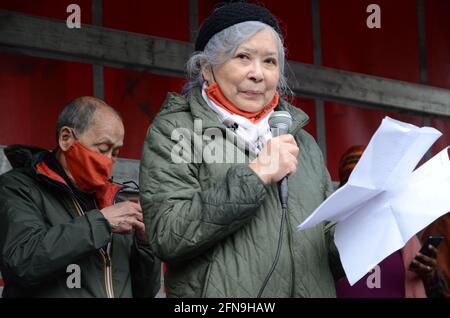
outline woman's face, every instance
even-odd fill
[[[275,37],[270,30],[264,29],[259,31],[252,37],[248,40],[240,45],[231,59],[223,64],[215,66],[213,69],[214,77],[210,70],[205,70],[204,75],[205,79],[210,83],[216,81],[226,98],[241,110],[249,112],[256,112],[262,110],[273,98],[276,91],[280,75],[278,52],[278,45]]]

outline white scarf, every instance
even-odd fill
[[[257,123],[253,123],[243,116],[232,114],[209,99],[205,91],[206,83],[202,90],[202,96],[211,109],[216,112],[220,121],[224,123],[235,132],[236,135],[244,140],[249,147],[250,150],[257,154],[260,152],[267,141],[272,138],[272,135],[268,121],[273,110],[260,121]]]

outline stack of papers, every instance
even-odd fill
[[[410,238],[438,218],[450,211],[450,164],[447,148],[414,171],[420,160],[436,140],[442,135],[438,130],[428,127],[421,128],[386,117],[374,135],[350,177],[347,184],[335,192],[314,211],[298,228],[305,229],[312,227],[325,220],[337,222],[335,233],[335,243],[339,251],[342,264],[350,284],[354,284],[389,255],[403,247]]]

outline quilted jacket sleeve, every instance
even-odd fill
[[[171,140],[171,134],[175,127],[165,119],[156,118],[147,135],[143,150],[140,173],[141,201],[149,241],[157,256],[164,261],[180,261],[195,257],[211,247],[221,240],[237,230],[249,221],[266,196],[267,190],[264,184],[254,172],[246,165],[235,165],[228,170],[225,177],[213,187],[206,189],[201,188],[197,178],[197,165],[193,163],[174,163],[171,158],[171,152],[176,143]]]

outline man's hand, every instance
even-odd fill
[[[416,258],[410,263],[409,269],[417,273],[423,280],[424,284],[429,285],[436,279],[437,272],[436,272],[438,264],[437,259],[438,250],[433,246],[429,244],[428,249],[430,253],[430,256],[427,256],[421,253],[417,253]]]
[[[135,229],[138,239],[145,242],[145,226],[143,222],[143,218],[142,211],[140,204],[134,202],[126,201],[108,207],[101,210],[100,211],[108,221],[110,223],[113,233],[128,234],[132,233]]]
[[[249,166],[259,177],[266,184],[277,182],[283,178],[283,177],[295,174],[297,165],[297,157],[299,149],[293,136],[288,134],[277,137],[275,137],[267,141],[265,146],[259,155]]]

